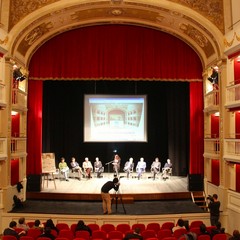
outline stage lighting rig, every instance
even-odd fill
[[[19,67],[16,65],[14,65],[13,68],[13,78],[18,81],[22,81],[26,79],[26,77],[21,71],[21,67]]]

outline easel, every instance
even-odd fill
[[[52,177],[54,184],[55,190],[56,188],[55,178],[54,173],[56,172],[43,172],[42,175],[43,176],[42,183],[42,189],[44,189],[44,184],[46,180],[47,182],[47,189],[48,187],[48,181],[50,180],[49,177],[50,175]]]

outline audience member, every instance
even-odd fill
[[[215,226],[219,220],[220,212],[220,201],[218,201],[218,196],[217,194],[213,194],[212,198],[210,195],[208,198],[209,202],[208,207],[210,211],[210,220],[211,226]]]
[[[45,229],[48,228],[52,229],[50,230],[54,230],[58,233],[57,234],[59,233],[59,229],[54,225],[56,224],[54,224],[52,219],[48,219],[46,222],[45,227]]]
[[[212,229],[212,234],[211,232],[212,237],[217,234],[225,233],[225,229],[221,227],[221,222],[218,221],[215,226],[216,226],[216,229]]]
[[[3,235],[10,235],[16,237],[18,239],[22,236],[26,235],[26,232],[24,230],[18,233],[16,230],[17,226],[17,225],[16,221],[12,221],[9,223],[9,227],[4,230]]]
[[[88,231],[91,237],[92,233],[92,230],[86,225],[85,224],[83,220],[79,220],[75,229],[75,233],[77,231]]]
[[[20,217],[22,218],[19,218],[18,222],[18,226],[16,227],[24,229],[24,230],[26,233],[29,229],[30,228],[27,224],[24,217]]]
[[[140,228],[135,228],[134,232],[132,233],[130,233],[126,234],[126,235],[123,240],[138,239],[143,240],[143,238],[140,233]]]
[[[38,237],[46,237],[52,240],[55,240],[55,236],[52,234],[51,233],[52,229],[49,227],[45,227],[43,234],[42,234]]]
[[[172,228],[172,230],[173,232],[178,229],[182,228],[186,229],[185,222],[184,220],[180,218],[181,219],[178,219],[176,226]]]
[[[233,236],[230,237],[229,240],[240,240],[240,235],[239,230],[234,230],[233,232]]]
[[[37,219],[37,221],[36,219],[32,228],[37,229],[39,229],[42,233],[44,229],[43,223],[42,225],[40,221],[40,220]]]
[[[200,226],[200,234],[198,235],[210,235],[208,236],[212,235],[207,231],[207,228],[205,224],[203,222]]]

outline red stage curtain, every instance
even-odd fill
[[[29,81],[28,84],[28,117],[27,140],[27,150],[28,154],[27,159],[27,175],[32,174],[40,174],[41,172],[41,165],[42,143],[42,91],[43,85],[42,81]]]
[[[122,25],[104,25],[81,28],[66,32],[55,37],[47,42],[36,51],[32,58],[29,66],[30,74],[29,79],[48,80],[56,79],[97,80],[115,80],[119,79],[128,80],[141,80],[190,81],[190,120],[191,124],[190,143],[190,173],[203,173],[203,126],[202,65],[198,56],[191,47],[179,39],[169,34],[152,29],[142,27]],[[42,91],[42,82],[36,83],[29,81],[29,91],[28,134],[28,153],[28,165],[27,174],[33,174],[40,173],[41,169],[42,127],[41,123],[42,115]]]
[[[212,167],[211,171],[212,179],[212,183],[217,186],[219,186],[220,180],[220,167],[219,160],[217,159],[212,159]]]
[[[204,148],[203,143],[203,135],[204,137],[203,128],[203,120],[204,122],[202,110],[203,110],[203,90],[202,92],[203,87],[202,83],[195,82],[191,82],[190,85],[190,162],[189,173],[192,174],[202,174],[204,169],[204,165],[203,152]]]
[[[11,184],[12,186],[16,185],[19,181],[19,159],[11,159]]]
[[[57,79],[83,79],[87,80],[100,79],[106,80],[109,79],[114,80],[118,79],[131,80],[159,79],[180,81],[187,80],[195,80],[202,81],[202,67],[201,62],[197,54],[185,43],[179,39],[169,34],[152,29],[134,26],[116,25],[105,25],[101,26],[95,26],[76,29],[57,36],[46,43],[36,51],[31,60],[30,65],[30,79],[38,79],[42,80]]]

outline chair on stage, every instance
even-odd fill
[[[152,222],[154,223],[148,223],[146,229],[147,230],[154,230],[157,235],[158,231],[162,228],[160,228],[160,224],[158,223]]]
[[[155,231],[153,230],[143,230],[141,233],[141,234],[143,238],[143,240],[145,240],[149,238],[156,238],[156,236],[157,236]]]
[[[158,239],[161,240],[167,237],[171,237],[172,235],[172,230],[170,229],[165,228],[167,229],[160,229],[157,234]]]
[[[169,179],[172,175],[172,168],[166,167],[168,168],[162,168],[162,177],[164,180]]]
[[[141,223],[137,223],[132,225],[132,229],[133,231],[137,228],[141,229],[140,230],[140,234],[141,233],[145,230],[146,230],[145,224]]]

